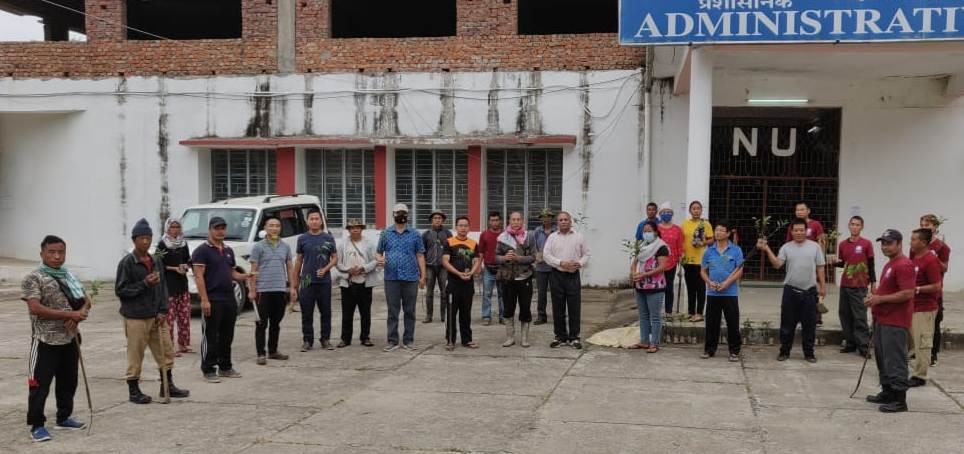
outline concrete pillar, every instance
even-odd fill
[[[296,63],[296,47],[295,43],[296,23],[296,0],[278,0],[277,7],[277,36],[278,72],[283,74],[295,72]]]
[[[703,216],[708,218],[711,152],[711,133],[713,104],[712,99],[713,67],[712,56],[708,54],[706,49],[694,48],[690,54],[689,126],[688,135],[686,189],[685,205],[694,200],[700,200],[705,207]]]

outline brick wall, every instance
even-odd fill
[[[502,0],[458,0],[457,36],[442,38],[378,39],[330,39],[329,0],[294,0],[296,9],[296,71],[301,72],[353,72],[363,69],[367,71],[437,71],[443,69],[459,71],[522,70],[623,69],[639,67],[645,53],[641,48],[619,47],[616,34],[521,36],[516,34],[516,1],[507,4]],[[86,0],[88,43],[53,42],[0,43],[0,77],[101,77],[119,75],[189,75],[274,73],[277,69],[277,2],[282,0],[242,0],[243,28],[241,40],[127,41],[124,29],[124,0]]]

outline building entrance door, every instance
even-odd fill
[[[728,219],[747,260],[744,270],[744,279],[777,281],[783,279],[783,271],[771,268],[759,252],[754,252],[758,232],[756,220],[770,216],[768,243],[776,251],[786,240],[786,226],[774,232],[777,223],[790,221],[794,216],[794,204],[799,201],[807,202],[811,208],[811,217],[821,222],[828,233],[837,223],[841,109],[787,108],[719,107],[714,109],[712,136],[710,211],[713,219]]]

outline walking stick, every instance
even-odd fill
[[[870,355],[869,351],[864,357],[863,364],[855,387],[849,398],[853,398],[859,389],[862,381],[867,363],[869,359]],[[873,345],[874,343],[874,337],[876,333],[872,326],[870,336],[870,344]]]
[[[167,404],[171,402],[170,389],[168,378],[168,372],[170,369],[165,365],[160,368],[161,374],[162,390],[163,390],[161,403]],[[162,326],[167,323],[166,319],[157,325],[157,329],[159,337],[163,335]],[[173,351],[169,353],[173,356]],[[173,350],[173,344],[171,349]],[[167,356],[165,353],[165,359]]]
[[[79,332],[77,337],[74,341],[77,350],[80,368],[84,383],[85,390],[89,413],[89,419],[86,430],[86,435],[89,437],[93,420],[93,408],[89,384],[84,361],[80,345],[79,336]]]

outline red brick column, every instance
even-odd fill
[[[481,205],[482,189],[482,151],[481,146],[477,145],[468,146],[468,157],[467,161],[468,173],[468,214],[471,220],[470,227],[472,231],[481,231],[482,219]]]
[[[386,226],[388,205],[387,192],[388,181],[387,174],[387,147],[383,145],[376,145],[374,148],[374,177],[375,199],[375,220],[377,228],[381,228]]]
[[[85,7],[87,15],[85,21],[86,33],[88,42],[121,42],[126,40],[126,0],[86,0]]]

